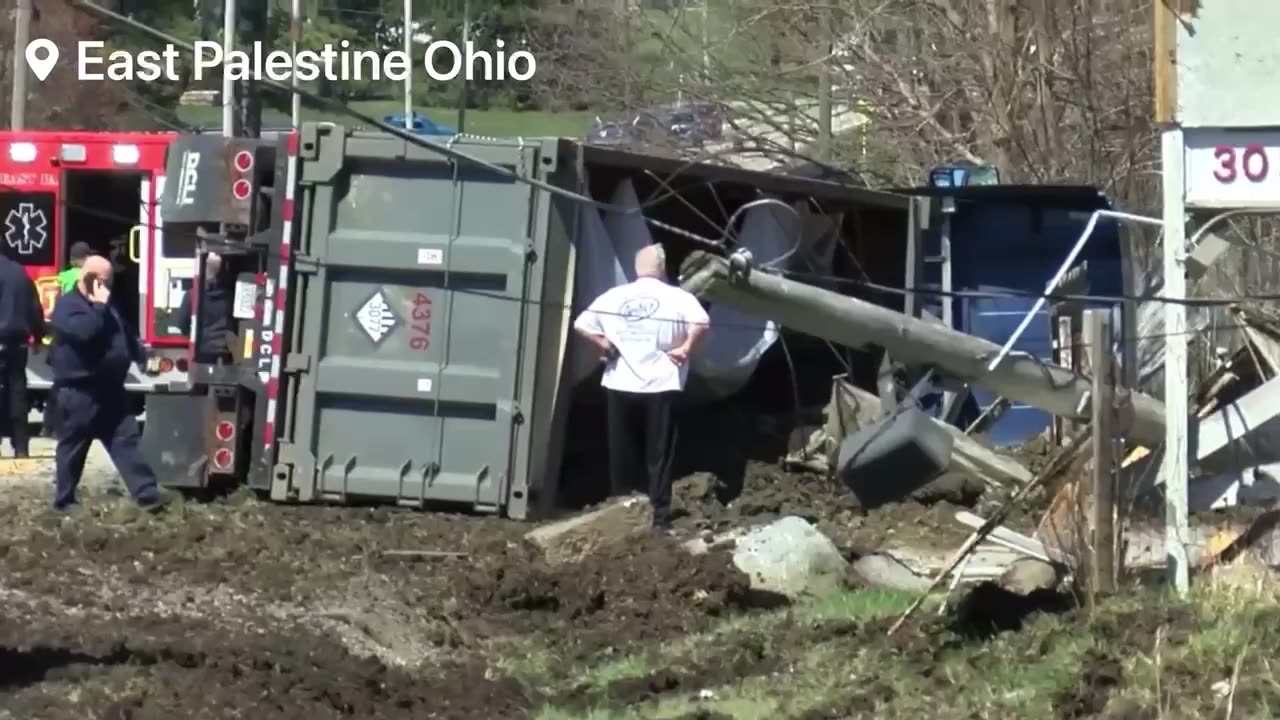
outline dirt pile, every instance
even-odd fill
[[[459,665],[440,668],[432,676],[414,676],[386,667],[376,661],[352,657],[341,645],[325,637],[286,631],[246,636],[187,622],[177,624],[154,618],[126,623],[78,623],[74,629],[37,620],[0,622],[0,687],[4,707],[21,717],[68,718],[94,717],[143,719],[251,717],[317,720],[332,718],[426,718],[525,717],[534,703],[514,680],[489,681],[483,666]]]
[[[731,558],[724,552],[695,556],[683,551],[671,538],[648,535],[626,545],[603,548],[577,563],[550,566],[532,547],[515,546],[502,555],[487,559],[467,575],[462,599],[468,615],[513,632],[527,632],[534,627],[579,656],[696,631],[715,618],[753,608],[757,601],[750,591],[748,578],[732,564]]]
[[[797,515],[813,522],[854,517],[860,511],[854,495],[841,485],[812,473],[789,473],[775,465],[752,461],[747,465],[741,488],[732,488],[721,483],[710,473],[698,473],[676,483],[674,505],[680,517],[676,522],[679,528],[719,532],[736,526],[767,523],[785,515]]]

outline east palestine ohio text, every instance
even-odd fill
[[[409,77],[411,66],[409,55],[402,51],[351,50],[349,41],[342,40],[337,47],[327,44],[319,51],[303,50],[294,55],[282,50],[265,51],[260,42],[254,42],[249,50],[233,50],[226,53],[218,42],[198,41],[193,44],[192,80],[204,80],[208,73],[217,78],[225,71],[232,80],[263,79],[284,82],[295,76],[304,83],[322,78],[332,81],[353,80],[382,80],[403,81]],[[436,41],[427,46],[421,64],[432,79],[446,81],[464,74],[468,80],[529,80],[537,68],[533,55],[527,51],[505,52],[505,42],[497,39],[494,50],[477,50],[469,40],[464,50],[450,41]],[[163,78],[177,82],[179,78],[176,65],[180,54],[172,45],[161,51],[144,51],[133,54],[119,49],[102,57],[103,43],[99,41],[79,42],[78,72],[80,80],[153,81]]]

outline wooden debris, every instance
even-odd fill
[[[381,553],[386,557],[398,557],[419,559],[434,558],[459,558],[468,557],[469,554],[465,552],[449,551],[425,550],[399,549],[393,550],[385,550]]]
[[[898,619],[890,628],[887,634],[891,635],[905,623],[919,608],[928,596],[980,543],[998,527],[1010,510],[1034,489],[1056,475],[1064,464],[1073,456],[1076,450],[1087,442],[1091,435],[1091,426],[1087,426],[1074,435],[1055,457],[1048,462],[1040,474],[1019,489],[995,511],[991,517],[964,543],[941,572],[934,578],[925,594],[916,600]]]

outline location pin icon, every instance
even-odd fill
[[[25,49],[25,56],[28,65],[37,78],[43,82],[48,76],[56,64],[59,54],[58,46],[50,40],[41,38],[31,41]]]

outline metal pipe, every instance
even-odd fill
[[[1047,283],[1043,295],[1038,298],[1014,332],[991,361],[987,369],[992,372],[1009,353],[1011,349],[1046,303],[1048,297],[1059,285],[1085,246],[1097,223],[1098,218],[1102,216],[1162,227],[1163,221],[1154,218],[1111,210],[1099,210],[1094,212],[1071,251],[1051,280]]]

